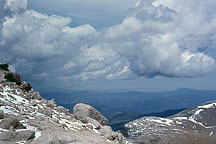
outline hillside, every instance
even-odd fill
[[[120,130],[124,124],[125,124],[131,121],[141,118],[145,116],[155,116],[159,117],[164,118],[171,116],[184,110],[186,109],[177,109],[175,110],[168,110],[161,112],[152,113],[140,114],[135,113],[131,112],[122,112],[114,114],[109,117],[109,121],[108,125],[110,125],[114,131]]]
[[[47,100],[41,97],[39,93],[34,91],[30,84],[25,82],[21,81],[19,74],[14,74],[8,70],[8,65],[4,63],[0,63],[0,143],[3,144],[64,144],[74,143],[77,144],[93,144],[91,143],[100,144],[124,144],[128,143],[121,133],[114,132],[109,126],[106,126],[107,120],[104,116],[93,107],[85,104],[76,104],[73,109],[73,114],[67,109],[63,107],[56,104],[54,100]]]
[[[215,144],[216,142],[216,102],[210,102],[188,109],[173,116],[167,118],[153,117],[144,117],[128,123],[124,125],[123,129],[121,131],[128,139],[131,142],[139,144],[139,143],[156,144]]]

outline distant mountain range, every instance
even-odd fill
[[[188,108],[210,101],[216,100],[216,90],[200,90],[184,88],[180,88],[180,89],[164,91],[148,92],[135,91],[123,92],[115,92],[91,91],[59,92],[44,92],[40,94],[46,99],[50,99],[54,98],[57,104],[61,105],[71,110],[71,112],[75,104],[79,103],[83,103],[88,104],[93,106],[97,109],[104,115],[108,118],[109,122],[113,129],[117,130],[120,126],[126,122],[139,118],[143,116],[160,116],[164,117],[169,116],[178,112],[186,108]],[[172,113],[169,114],[170,110],[173,110]],[[118,118],[121,117],[121,120]]]

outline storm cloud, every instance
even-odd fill
[[[54,15],[49,16],[30,9],[26,9],[27,4],[27,0],[0,0],[0,60],[8,62],[16,71],[20,72],[28,79],[33,81],[42,79],[48,81],[52,79],[56,79],[63,81],[97,79],[132,79],[140,77],[152,78],[156,76],[175,77],[193,77],[206,74],[215,69],[215,60],[207,54],[209,46],[215,46],[216,30],[216,9],[213,7],[216,3],[212,0],[205,1],[201,0],[165,0],[140,0],[121,23],[101,30],[97,30],[92,26],[87,24],[76,27],[70,27],[71,20],[69,17],[65,17]]]

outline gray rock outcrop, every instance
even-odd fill
[[[4,72],[0,70],[0,84],[4,79],[5,76]]]
[[[4,113],[1,109],[0,112],[0,119],[4,119]]]
[[[62,131],[52,131],[46,130],[48,131],[43,131],[42,136],[37,139],[34,144],[40,144],[61,143],[83,143],[100,144],[108,144],[110,143],[105,140],[107,139],[102,139],[99,135],[91,131],[66,131],[68,132]],[[112,143],[114,144],[114,142],[110,142]]]
[[[0,135],[0,141],[15,141],[13,142],[20,141],[27,141],[31,139],[35,136],[35,132],[33,131],[27,130],[23,130],[25,131],[14,132],[16,131],[11,131],[1,132]]]
[[[58,106],[54,100],[47,100],[41,97],[39,93],[34,91],[34,90],[29,83],[21,81],[20,75],[12,73],[8,69],[8,65],[0,63],[0,144],[15,144],[19,143],[32,144],[62,144],[66,143],[85,144],[126,144],[126,141],[124,137],[119,138],[120,133],[113,132],[110,127],[104,126],[107,122],[107,119],[99,112],[91,106],[83,104],[77,104],[74,108],[74,114],[67,109],[61,106]]]
[[[96,120],[102,125],[106,125],[108,121],[102,114],[93,107],[89,105],[81,103],[76,105],[75,105],[73,109],[73,111],[75,118],[76,118],[82,121],[86,119],[88,117],[89,117]]]
[[[10,129],[11,126],[15,127],[18,126],[18,122],[16,118],[11,117],[9,118],[3,119],[0,123],[0,128],[4,129],[8,129],[6,130]]]

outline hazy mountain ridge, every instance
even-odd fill
[[[139,118],[147,114],[152,113],[156,114],[167,110],[178,110],[193,107],[200,104],[204,103],[207,101],[211,101],[216,99],[216,90],[200,90],[184,88],[181,88],[176,90],[163,91],[149,92],[133,91],[125,92],[110,92],[104,91],[106,92],[100,91],[101,92],[93,91],[87,91],[65,92],[54,92],[42,93],[42,96],[48,99],[54,98],[58,104],[66,107],[71,110],[76,103],[86,103],[93,106],[98,109],[101,113],[107,117],[110,123],[109,124],[115,129],[126,122]],[[130,112],[132,115],[130,115],[122,121],[121,120],[120,125],[111,125],[117,120],[113,119],[113,116],[122,113],[126,113]],[[157,114],[152,116],[158,116]],[[132,120],[131,117],[132,116]]]

